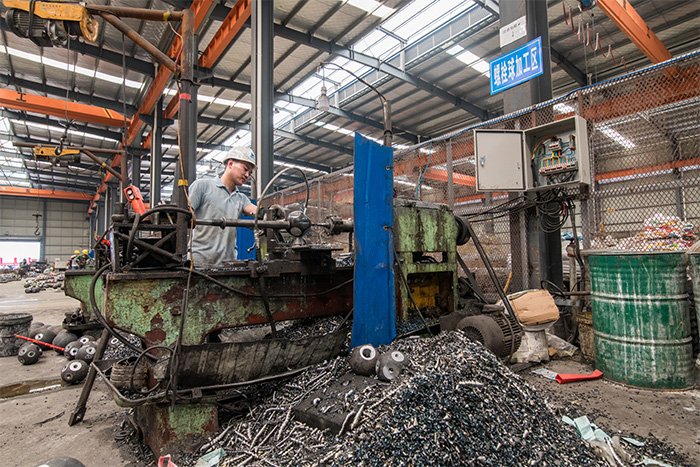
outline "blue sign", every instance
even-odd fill
[[[492,95],[527,81],[543,73],[542,53],[541,36],[534,40],[512,51],[493,60],[489,63],[490,69],[490,90]]]

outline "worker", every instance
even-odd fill
[[[73,255],[69,258],[68,265],[67,264],[68,269],[77,269],[79,268],[77,260],[80,254],[80,250],[75,250]]]
[[[78,256],[75,261],[77,262],[79,270],[80,269],[85,269],[88,261],[90,259],[88,254],[88,250],[84,249]]]
[[[237,219],[243,214],[254,217],[257,207],[237,188],[247,182],[256,166],[255,154],[248,147],[235,147],[214,161],[222,164],[217,173],[220,177],[197,179],[189,188],[189,202],[196,218],[207,219],[219,219],[224,218]],[[194,229],[192,241],[192,258],[196,267],[212,268],[225,266],[226,263],[237,259],[236,245],[237,229],[197,225]]]

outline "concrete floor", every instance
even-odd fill
[[[68,427],[68,419],[75,407],[82,389],[82,384],[74,386],[63,386],[49,390],[0,400],[0,411],[2,418],[0,425],[0,448],[3,466],[30,467],[54,457],[66,456],[76,458],[87,466],[102,465],[137,466],[133,456],[122,452],[113,437],[125,410],[117,406],[107,392],[104,384],[96,382],[87,405],[84,421],[73,426]],[[36,321],[40,321],[48,325],[60,325],[66,312],[73,311],[79,306],[79,302],[64,295],[62,290],[43,291],[35,294],[24,294],[23,281],[0,284],[0,313],[31,313]],[[0,389],[18,383],[37,381],[36,387],[53,386],[61,382],[60,372],[67,360],[52,350],[45,351],[38,363],[24,367],[15,357],[0,358]]]
[[[126,411],[115,404],[107,393],[104,384],[97,381],[88,403],[84,421],[72,427],[68,426],[67,421],[77,402],[82,386],[62,386],[46,391],[0,400],[2,419],[0,426],[0,450],[3,454],[3,466],[31,467],[52,457],[71,456],[88,466],[99,465],[139,466],[132,446],[121,446],[115,439]],[[562,385],[531,373],[536,366],[520,372],[525,379],[540,390],[553,407],[573,416],[586,415],[610,435],[620,434],[647,438],[653,436],[679,452],[694,465],[700,465],[700,393],[697,389],[679,392],[639,390],[600,380]],[[24,294],[23,282],[0,284],[0,313],[29,312],[39,321],[52,325],[60,324],[66,312],[78,307],[78,301],[64,296],[61,290],[44,291],[36,294]],[[47,351],[36,365],[22,366],[15,357],[0,358],[0,388],[35,380],[43,381],[39,386],[55,385],[60,378],[60,371],[67,360],[52,351]],[[575,356],[571,359],[552,361],[543,366],[553,371],[564,373],[591,373],[593,367]]]

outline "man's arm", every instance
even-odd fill
[[[257,210],[257,206],[251,203],[247,205],[243,208],[243,213],[248,216],[254,217]]]

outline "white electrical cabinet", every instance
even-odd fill
[[[516,130],[500,130],[474,129],[476,176],[476,191],[523,191],[544,190],[556,187],[590,185],[590,159],[585,118],[574,116],[524,131]]]

